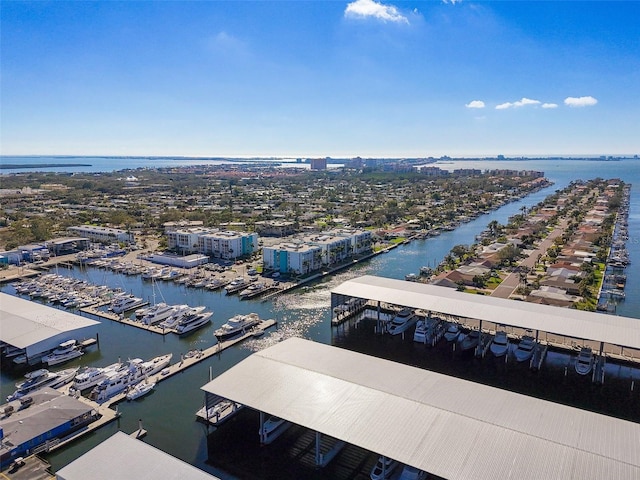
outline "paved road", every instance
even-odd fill
[[[531,252],[529,256],[521,261],[517,266],[532,268],[536,265],[539,253],[544,256],[547,250],[553,243],[555,239],[563,234],[568,223],[566,219],[563,219],[558,225],[546,238],[542,240],[536,249]],[[517,287],[520,285],[520,276],[518,272],[514,272],[504,279],[501,283],[491,294],[491,296],[502,298],[509,298]]]

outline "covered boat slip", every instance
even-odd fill
[[[334,438],[386,456],[447,479],[493,479],[497,478],[538,479],[640,479],[640,425],[630,422],[570,407],[298,338],[291,338],[252,355],[205,385],[202,390],[227,398]]]
[[[37,357],[58,347],[60,343],[70,339],[82,340],[97,336],[97,327],[100,322],[35,302],[23,299],[4,293],[0,293],[0,341],[17,348],[24,349],[28,358]]]
[[[630,355],[640,361],[640,319],[583,311],[465,293],[449,288],[438,286],[374,276],[362,276],[345,282],[332,290],[332,308],[334,312],[350,298],[364,299],[372,302],[398,305],[454,317],[506,325],[524,330],[528,329],[552,335],[548,342],[563,343],[570,339],[591,341],[601,345],[621,347],[616,349],[607,348],[605,353]]]

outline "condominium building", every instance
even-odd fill
[[[76,235],[80,237],[87,238],[92,241],[103,243],[114,243],[118,242],[127,243],[135,243],[134,234],[130,231],[107,227],[86,225],[76,226],[68,227],[67,231],[72,234]]]

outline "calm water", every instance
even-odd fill
[[[240,301],[236,296],[226,297],[221,293],[198,290],[163,282],[155,292],[157,301],[205,306],[215,311],[212,325],[182,340],[173,335],[162,336],[105,320],[100,325],[100,350],[93,348],[77,364],[107,365],[121,358],[135,357],[147,358],[172,351],[176,359],[191,348],[205,348],[214,343],[212,331],[236,313],[258,312],[263,318],[275,318],[279,326],[260,339],[253,339],[230,349],[158,385],[155,392],[139,401],[120,403],[121,419],[49,457],[55,471],[120,429],[126,432],[136,430],[140,418],[149,433],[146,442],[222,478],[234,478],[216,466],[216,453],[208,450],[206,428],[195,420],[195,412],[203,404],[204,394],[199,388],[209,380],[210,372],[216,376],[257,350],[292,336],[298,336],[325,343],[331,343],[355,350],[561,402],[571,404],[640,422],[639,393],[629,394],[629,382],[639,373],[612,364],[607,367],[607,381],[604,387],[595,387],[572,376],[564,377],[563,372],[569,361],[567,355],[551,354],[542,372],[534,374],[515,365],[509,367],[486,359],[482,361],[454,358],[445,345],[428,351],[408,340],[375,336],[367,323],[345,334],[332,334],[329,309],[331,289],[348,279],[365,273],[400,279],[408,273],[417,273],[420,266],[437,264],[455,244],[471,244],[476,236],[493,219],[505,224],[508,217],[519,212],[522,205],[532,206],[554,191],[567,185],[571,180],[618,177],[633,184],[629,222],[630,238],[628,245],[632,262],[627,271],[627,300],[618,307],[619,315],[640,318],[640,296],[637,264],[640,260],[640,161],[634,160],[616,162],[566,161],[490,162],[475,165],[465,162],[441,165],[442,168],[510,168],[542,170],[555,185],[462,226],[456,230],[428,240],[415,241],[308,288],[264,303],[258,300]],[[94,283],[118,286],[149,299],[153,299],[154,289],[140,278],[111,273],[89,267],[85,269],[57,270],[62,274],[84,278]],[[2,397],[6,396],[17,379],[3,370],[1,380]],[[12,288],[8,286],[2,290],[12,294]]]

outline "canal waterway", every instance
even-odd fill
[[[163,336],[109,320],[102,320],[99,329],[100,347],[91,347],[86,354],[71,365],[106,365],[117,360],[138,357],[145,359],[172,351],[176,360],[189,350],[208,347],[214,343],[213,330],[237,313],[257,312],[262,318],[274,318],[279,324],[262,338],[251,339],[189,369],[158,385],[153,393],[137,401],[121,403],[118,407],[122,415],[120,419],[65,448],[47,456],[55,471],[68,463],[118,430],[130,432],[138,428],[139,418],[149,433],[145,441],[170,454],[224,479],[234,478],[216,459],[216,455],[207,439],[207,428],[195,420],[195,413],[202,405],[205,395],[199,388],[208,381],[210,374],[216,376],[254,352],[291,336],[298,336],[324,343],[331,344],[433,370],[640,422],[639,393],[630,392],[629,384],[637,373],[624,366],[607,365],[607,381],[604,387],[595,387],[583,378],[564,374],[568,360],[566,355],[552,353],[547,360],[548,367],[535,374],[517,365],[510,366],[487,359],[481,361],[456,357],[443,345],[429,351],[407,339],[376,336],[366,322],[346,333],[336,334],[330,326],[330,290],[347,279],[366,274],[402,279],[408,273],[418,273],[420,266],[436,266],[455,244],[472,244],[476,236],[493,220],[504,223],[524,206],[531,207],[573,180],[617,177],[632,184],[628,247],[632,263],[627,269],[627,297],[617,310],[618,314],[640,319],[639,273],[637,266],[640,259],[640,160],[613,162],[558,160],[552,161],[508,162],[481,163],[461,162],[442,164],[440,168],[506,168],[542,170],[554,185],[433,238],[414,241],[313,284],[265,302],[258,299],[241,301],[236,295],[227,297],[224,293],[186,287],[168,282],[160,282],[157,289],[139,276],[128,276],[94,268],[59,268],[57,273],[88,280],[93,283],[122,288],[146,299],[176,304],[204,305],[214,312],[212,324],[184,338],[171,334]],[[0,387],[3,398],[10,394],[17,377],[9,371],[2,370]],[[1,291],[14,293],[13,287],[6,285]]]

